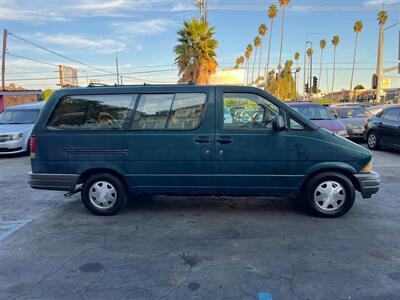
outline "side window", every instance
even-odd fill
[[[149,130],[154,129],[156,130],[161,129],[165,129],[170,113],[171,108],[174,94],[142,94],[140,98],[139,103],[136,110],[131,128],[134,129],[147,129]]]
[[[206,103],[206,94],[202,93],[179,93],[177,94],[143,94],[140,98],[134,117],[131,129],[154,130],[164,130],[168,129],[173,130],[191,130],[198,127],[204,114]]]
[[[383,117],[385,120],[394,121],[399,121],[399,117],[400,111],[399,109],[390,109],[385,112]]]
[[[305,130],[305,126],[299,121],[298,121],[291,116],[289,116],[289,128],[292,130],[299,131],[303,131]]]
[[[47,125],[47,129],[60,130],[120,130],[126,127],[132,113],[133,100],[136,99],[137,95],[126,94],[120,95],[81,95],[67,96],[63,98],[55,109]]]
[[[195,93],[191,94],[176,94],[175,98],[174,98],[169,120],[167,124],[167,129],[177,129],[188,130],[197,128],[199,126],[205,110],[206,98],[206,94]]]
[[[223,127],[227,129],[249,129],[272,128],[272,121],[279,113],[279,107],[264,98],[254,94],[242,93],[225,93],[223,97],[223,118],[224,122]]]

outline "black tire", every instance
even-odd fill
[[[332,218],[337,218],[347,213],[353,206],[355,199],[355,189],[351,180],[346,176],[340,173],[334,172],[324,172],[313,176],[306,181],[303,187],[301,197],[302,203],[306,211],[317,217]],[[319,200],[324,196],[318,191],[324,188],[325,183],[332,185],[333,188],[337,187],[341,192],[337,196],[342,199],[337,200],[331,199],[334,202],[325,209],[321,207],[323,202]],[[336,209],[333,205],[338,206]]]
[[[367,135],[367,144],[369,148],[369,149],[374,150],[379,150],[381,146],[380,142],[380,138],[379,137],[375,131],[369,131]]]
[[[126,190],[125,186],[122,181],[115,176],[108,173],[98,173],[100,174],[95,174],[88,177],[83,184],[81,195],[82,201],[86,208],[92,213],[96,215],[100,215],[105,216],[113,215],[117,213],[126,206],[128,198],[128,194]],[[93,193],[96,191],[96,186],[105,189],[109,190],[112,192],[106,191],[104,192],[111,193],[105,197],[110,196],[111,200],[106,204],[98,203],[96,206],[93,194],[91,199],[91,189]],[[105,207],[101,207],[101,205],[105,205]]]

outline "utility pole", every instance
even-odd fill
[[[195,6],[199,8],[200,10],[200,18],[202,22],[207,22],[207,17],[208,5],[208,1],[206,0],[195,0]]]
[[[2,78],[2,90],[5,90],[5,66],[6,60],[5,62],[7,43],[7,39],[8,33],[7,29],[4,29],[3,32],[3,37],[2,54],[2,64],[1,68]]]
[[[118,41],[116,41],[116,50],[115,55],[116,69],[117,85],[119,85],[120,84],[119,79],[120,79],[119,76],[119,71],[118,56]]]
[[[312,74],[313,60],[313,44],[314,43],[310,42],[311,46],[311,51],[312,49],[310,60],[310,75],[309,73],[310,79],[310,83],[309,87],[310,89],[310,94],[313,94],[313,78]]]
[[[383,62],[383,53],[384,33],[384,28],[381,24],[379,34],[378,57],[376,74],[377,76],[376,101],[379,102],[377,103],[381,102],[382,90],[382,86],[383,72],[382,68]]]

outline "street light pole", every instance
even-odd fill
[[[3,40],[2,57],[2,64],[1,68],[2,78],[2,85],[1,83],[2,90],[5,90],[5,69],[6,57],[7,39],[8,33],[7,29],[4,29],[3,32]]]

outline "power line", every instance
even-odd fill
[[[55,51],[39,45],[26,39],[19,36],[13,33],[9,32],[9,35],[13,36],[15,38],[25,42],[31,45],[41,49],[48,52],[65,59],[73,62],[87,67],[92,69],[100,71],[105,73],[109,73],[109,71],[106,71],[102,69],[95,67],[85,63],[72,58],[65,55],[59,53]]]
[[[6,51],[6,54],[10,56],[27,60],[33,61],[37,63],[43,64],[51,66],[58,68],[59,66],[55,64],[42,61],[37,59],[31,58],[24,56],[19,55],[9,52],[11,51]]]

